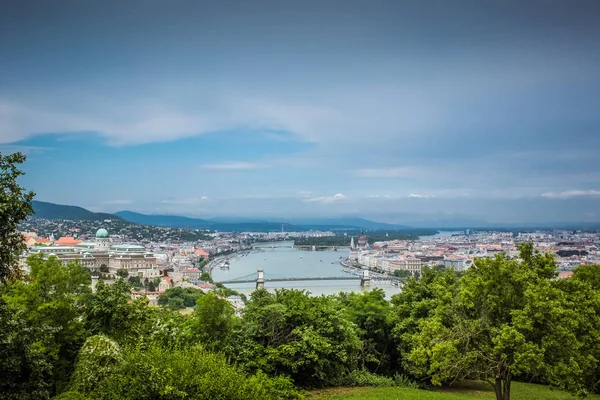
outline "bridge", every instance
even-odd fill
[[[373,277],[369,274],[370,270],[362,270],[360,275],[321,277],[273,277],[265,278],[264,272],[261,268],[255,273],[232,279],[220,281],[221,284],[244,283],[251,283],[256,282],[256,288],[259,289],[264,288],[264,282],[282,282],[305,281],[322,281],[345,280],[353,280],[360,281],[360,286],[370,286],[372,281],[383,282],[396,282],[400,281],[396,277],[377,276]]]

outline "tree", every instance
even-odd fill
[[[78,392],[89,394],[100,385],[111,375],[117,373],[120,368],[123,361],[122,353],[119,345],[113,340],[103,335],[96,335],[88,338],[79,352],[76,367],[72,377],[72,388]]]
[[[189,287],[184,289],[180,287],[174,287],[169,289],[168,289],[158,297],[158,304],[173,310],[181,309],[187,307],[195,307],[198,298],[204,294],[201,290]]]
[[[96,291],[90,297],[87,303],[87,314],[86,327],[91,334],[103,334],[111,337],[121,343],[138,338],[148,317],[148,300],[144,297],[131,302],[130,285],[125,281],[121,279],[110,285],[106,285],[103,281],[99,281],[96,287]]]
[[[129,275],[127,269],[121,268],[119,268],[116,273],[119,277],[124,279],[128,277]]]
[[[103,273],[108,273],[109,271],[109,269],[107,265],[105,264],[101,264],[99,268],[99,271]]]
[[[31,271],[24,279],[7,283],[3,297],[10,306],[22,311],[29,324],[40,331],[49,330],[50,334],[45,336],[41,343],[44,351],[52,365],[53,371],[51,382],[53,386],[51,390],[61,391],[66,384],[74,366],[77,351],[84,341],[86,336],[84,315],[86,298],[91,292],[91,279],[89,270],[81,266],[77,261],[64,265],[55,257],[44,260],[42,254],[28,257],[27,262]]]
[[[33,191],[27,191],[16,183],[18,178],[24,174],[17,166],[25,161],[26,156],[20,153],[16,153],[4,156],[0,153],[0,283],[19,276],[18,263],[18,257],[20,253],[26,249],[23,236],[18,231],[18,224],[34,212],[31,202],[35,195]]]
[[[236,339],[233,356],[248,368],[254,370],[262,370],[273,375],[288,375],[299,385],[309,387],[335,384],[357,366],[361,348],[361,344],[356,332],[356,326],[346,317],[345,313],[332,297],[312,297],[305,291],[282,289],[273,294],[260,289],[254,292],[244,311],[240,333],[240,337]]]
[[[593,289],[600,289],[600,265],[581,265],[574,270],[573,279],[583,281],[589,283]]]
[[[403,270],[399,269],[394,271],[393,275],[399,278],[407,278],[411,276],[411,273],[407,270]]]
[[[362,344],[359,360],[361,367],[375,373],[390,374],[398,369],[398,351],[392,333],[396,320],[390,304],[385,298],[385,292],[381,289],[374,289],[361,294],[353,293],[342,293],[336,297],[348,317],[357,327],[357,332]]]
[[[236,323],[236,319],[233,307],[227,300],[220,298],[211,292],[198,297],[194,314],[190,322],[190,328],[194,335],[209,349],[226,351],[231,344],[231,338]]]
[[[484,380],[490,383],[494,389],[498,400],[510,400],[511,382],[516,375],[524,375],[544,377],[556,385],[581,393],[586,389],[582,372],[596,367],[597,361],[587,356],[585,346],[581,346],[576,331],[577,325],[576,308],[567,294],[554,279],[556,267],[552,256],[534,253],[532,244],[528,243],[521,246],[520,260],[509,260],[500,254],[494,258],[477,259],[475,263],[460,280],[458,294],[449,301],[450,317],[439,308],[419,324],[416,345],[408,355],[414,373],[429,376],[434,385],[467,378]]]
[[[51,378],[52,366],[45,352],[42,344],[50,333],[47,329],[40,330],[26,319],[23,311],[9,306],[1,297],[0,299],[0,348],[0,391],[5,399],[12,400],[30,399],[35,400],[49,398],[51,390]]]
[[[206,272],[202,272],[201,276],[200,277],[200,281],[206,282],[213,283],[213,280],[210,274],[211,273]]]

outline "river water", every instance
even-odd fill
[[[248,279],[255,279],[257,269],[263,269],[266,280],[273,278],[333,277],[349,277],[348,273],[342,272],[343,268],[340,264],[340,256],[345,259],[348,255],[348,248],[343,248],[336,251],[329,250],[323,251],[310,251],[290,248],[294,242],[279,242],[256,246],[258,250],[242,256],[237,256],[231,259],[229,270],[213,269],[212,276],[215,281],[225,281],[251,275]],[[359,292],[370,289],[360,287],[360,279],[350,280],[298,281],[284,282],[265,282],[265,289],[270,290],[281,288],[292,288],[308,290],[312,295],[332,294],[343,292]],[[255,288],[255,282],[250,283],[231,283],[226,286],[245,294],[250,294]],[[386,292],[386,299],[399,292],[399,288],[388,284],[381,284],[381,288]],[[374,282],[371,287],[379,287]]]

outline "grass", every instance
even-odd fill
[[[490,386],[481,382],[468,382],[448,388],[432,390],[423,390],[394,387],[374,388],[369,387],[353,388],[334,388],[312,392],[311,399],[345,399],[368,400],[459,400],[486,399],[495,400],[494,392]],[[511,389],[511,400],[572,400],[577,399],[566,392],[560,391],[541,385],[513,382]],[[591,395],[586,398],[592,400],[600,400],[600,395]]]

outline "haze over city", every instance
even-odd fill
[[[24,151],[28,156],[22,185],[35,191],[37,200],[82,206],[95,211],[114,212],[121,210],[203,217],[225,216],[277,218],[355,216],[402,224],[449,219],[505,223],[600,222],[600,112],[600,7],[597,1],[544,1],[465,1],[219,1],[38,2],[24,1],[2,4],[0,11],[0,152]]]

